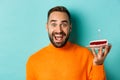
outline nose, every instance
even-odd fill
[[[56,27],[58,28],[57,29],[56,28],[57,32],[62,32],[62,26],[60,25]]]

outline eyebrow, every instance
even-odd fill
[[[67,23],[69,22],[66,20],[61,21]]]
[[[50,23],[52,22],[56,22],[58,20],[51,20]]]
[[[67,23],[69,22],[67,20],[64,20],[60,22],[65,23],[63,22]],[[50,23],[53,22],[57,22],[57,20],[51,20]]]

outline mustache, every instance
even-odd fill
[[[63,32],[54,32],[52,33],[53,37],[55,34],[59,34],[65,36],[66,36],[65,32],[61,31]]]

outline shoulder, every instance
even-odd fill
[[[90,49],[90,48],[85,47],[83,46],[77,45],[79,44],[74,44],[75,49],[74,52],[78,54],[80,57],[81,58],[85,60],[90,60],[87,62],[89,62],[93,60],[93,55]]]
[[[72,43],[72,44],[74,48],[74,52],[76,52],[80,54],[81,55],[87,56],[91,56],[92,54],[90,49],[86,47],[82,46],[81,46],[77,44]]]
[[[79,44],[72,43],[72,44],[76,50],[86,52],[90,52],[89,48],[83,46],[77,45]]]
[[[27,63],[37,61],[35,60],[39,59],[39,57],[47,51],[47,46],[39,50],[31,55],[30,56],[28,59]]]

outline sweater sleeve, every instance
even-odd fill
[[[90,51],[89,57],[88,61],[89,59],[88,64],[88,73],[89,77],[88,75],[89,80],[106,80],[105,70],[104,69],[104,65],[95,65],[97,66],[93,65],[93,56],[91,52]]]
[[[34,78],[33,71],[32,62],[29,60],[31,59],[29,59],[26,65],[26,80],[36,80]]]

